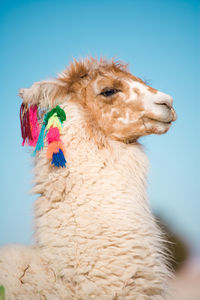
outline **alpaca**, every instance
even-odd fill
[[[62,139],[66,152],[67,167],[62,169],[52,166],[46,156],[47,145],[46,141],[43,149],[36,154],[34,174],[34,193],[40,194],[35,203],[35,245],[28,247],[16,245],[7,246],[0,250],[0,284],[4,285],[8,300],[19,299],[46,299],[50,300],[63,299],[122,299],[138,300],[153,299],[167,299],[168,289],[167,282],[170,275],[166,262],[163,238],[151,212],[146,193],[146,176],[149,163],[138,140],[141,136],[166,133],[176,118],[171,97],[147,85],[139,78],[132,75],[124,64],[102,60],[99,61],[91,58],[79,62],[75,61],[55,79],[34,83],[31,88],[19,90],[24,103],[37,104],[42,112],[59,104],[66,114],[66,120],[63,124]]]

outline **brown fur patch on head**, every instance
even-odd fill
[[[80,87],[85,87],[90,81],[95,79],[99,75],[104,75],[102,76],[113,74],[118,77],[124,78],[128,78],[135,81],[147,86],[149,90],[153,93],[157,93],[157,90],[147,85],[142,79],[131,74],[128,69],[128,65],[120,61],[115,61],[113,60],[109,61],[102,58],[98,60],[91,57],[80,61],[75,60],[71,62],[69,66],[64,71],[60,73],[58,79],[64,83],[65,83],[68,88],[68,92],[71,93],[76,92],[82,88]]]
[[[141,94],[141,93],[139,89],[137,88],[133,88],[133,90],[139,97]]]
[[[142,134],[144,134],[144,130],[140,127],[144,127],[142,122],[140,119],[143,113],[144,108],[141,99],[141,94],[137,88],[135,94],[135,98],[133,102],[126,102],[127,99],[129,99],[132,93],[131,89],[127,81],[122,80],[126,77],[117,76],[113,73],[108,74],[104,76],[100,75],[89,84],[88,85],[86,91],[86,103],[87,109],[93,117],[94,123],[98,124],[98,126],[106,137],[110,137],[116,140],[126,141],[135,139],[136,140],[140,134],[142,129]],[[117,93],[109,97],[102,96],[100,92],[105,90],[108,88],[118,89]],[[127,115],[130,119],[130,123],[126,125]]]
[[[58,79],[65,87],[70,95],[71,100],[79,103],[83,106],[85,113],[86,129],[90,137],[95,141],[99,148],[102,148],[106,142],[106,137],[123,141],[135,140],[140,136],[148,134],[143,121],[144,113],[143,98],[144,96],[139,88],[130,88],[129,82],[134,81],[146,86],[147,89],[155,95],[158,91],[150,87],[141,79],[131,74],[128,70],[127,65],[120,62],[108,61],[101,59],[99,61],[93,58],[78,61],[74,60],[70,65],[70,66],[59,75]],[[111,90],[113,89],[117,90],[117,92],[108,97],[104,96],[104,91]]]
[[[134,103],[126,103],[126,99],[129,99],[131,91],[128,84],[124,79],[130,79],[145,84],[141,79],[129,73],[127,66],[120,62],[108,61],[101,59],[98,61],[92,58],[80,62],[74,61],[65,71],[60,74],[59,79],[68,86],[68,92],[72,94],[72,99],[80,103],[84,108],[88,135],[95,140],[100,149],[105,143],[105,137],[108,136],[117,139],[125,140],[137,138],[143,124],[140,119],[140,116],[143,110],[143,106],[141,102],[141,93],[137,88],[133,91],[136,96]],[[104,97],[101,93],[108,89],[115,89],[119,91],[118,93],[110,97]],[[133,125],[125,125],[119,120],[120,118],[126,120],[128,112],[130,120],[140,120]],[[118,135],[122,137],[117,138]]]
[[[153,93],[156,94],[158,91],[155,89],[149,86],[148,85],[148,90]]]
[[[99,75],[112,72],[116,74],[124,73],[124,75],[130,74],[128,71],[127,65],[124,64],[120,62],[115,62],[114,60],[110,61],[107,61],[103,59],[97,60],[93,58],[89,58],[84,60],[80,61],[75,60],[70,64],[68,68],[63,71],[59,76],[58,79],[65,83],[68,87],[68,91],[71,92],[78,92],[76,91],[82,87],[80,86],[84,87],[91,80],[95,79],[97,75]]]
[[[133,75],[129,73],[129,78],[133,80],[142,84],[146,85],[146,83],[140,78]]]

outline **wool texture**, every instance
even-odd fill
[[[110,141],[110,147],[100,150],[85,130],[85,121],[84,114],[75,104],[66,103],[62,106],[68,117],[63,127],[63,143],[68,155],[68,168],[51,168],[46,157],[45,148],[40,151],[40,155],[36,157],[35,178],[36,185],[33,191],[41,195],[35,202],[35,235],[36,245],[31,255],[25,259],[16,251],[10,263],[9,273],[13,275],[6,278],[7,271],[5,257],[0,264],[0,284],[4,284],[8,294],[8,299],[13,299],[16,292],[20,295],[28,295],[29,299],[40,299],[39,291],[49,299],[70,300],[74,299],[127,300],[162,300],[167,299],[168,288],[167,279],[169,275],[163,254],[162,237],[150,211],[146,195],[146,176],[148,165],[147,158],[139,144],[131,145],[126,145],[116,141]],[[23,275],[23,284],[18,283],[18,288],[14,282]],[[29,264],[29,268],[24,275],[24,271]],[[7,261],[9,256],[5,254]],[[55,274],[54,280],[51,274]],[[2,280],[3,275],[6,279]]]
[[[48,299],[71,300],[75,299],[88,300],[96,299],[103,300],[166,300],[168,292],[167,280],[169,275],[163,254],[162,237],[150,211],[146,195],[146,176],[148,161],[140,145],[126,145],[116,141],[110,142],[110,150],[106,148],[99,150],[94,141],[90,139],[86,130],[84,114],[75,104],[67,103],[62,106],[68,117],[63,127],[63,143],[68,155],[68,168],[51,168],[46,157],[45,147],[40,151],[40,155],[36,157],[35,178],[36,185],[33,191],[41,195],[35,202],[35,236],[36,244],[33,248],[20,250],[0,250],[0,284],[5,285],[7,300],[26,299],[41,299],[42,295]],[[22,277],[23,284],[19,281]]]

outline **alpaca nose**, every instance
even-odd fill
[[[162,105],[168,107],[170,109],[172,108],[173,104],[173,98],[170,96],[166,94],[162,93],[161,92],[159,96],[158,94],[158,98],[156,99],[155,104],[160,105]]]

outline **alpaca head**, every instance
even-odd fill
[[[136,77],[129,73],[125,65],[113,62],[107,62],[103,60],[98,61],[93,59],[89,59],[79,62],[75,61],[63,72],[59,76],[55,81],[45,81],[34,84],[30,89],[24,89],[20,90],[20,95],[26,103],[38,104],[42,107],[53,107],[55,102],[73,101],[79,103],[85,111],[86,118],[89,127],[93,127],[100,130],[104,136],[113,139],[128,143],[137,140],[139,137],[154,133],[159,134],[167,132],[170,127],[172,122],[176,120],[176,115],[172,105],[172,97],[157,90],[145,84],[140,78]]]

